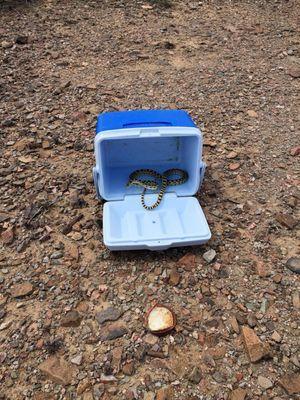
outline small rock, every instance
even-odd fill
[[[28,36],[22,35],[20,35],[16,37],[15,42],[17,44],[24,45],[28,43]]]
[[[169,280],[169,284],[173,286],[177,286],[179,283],[181,279],[181,275],[178,272],[176,268],[173,268],[170,273]]]
[[[269,379],[261,375],[259,375],[258,378],[258,382],[259,386],[266,390],[272,388],[273,386],[273,382]]]
[[[120,347],[116,347],[111,351],[112,357],[111,365],[116,372],[119,372],[120,370],[121,363],[123,351],[123,347],[121,345]]]
[[[0,364],[2,364],[5,360],[7,356],[7,353],[3,352],[1,352],[0,355]]]
[[[292,257],[288,259],[286,263],[287,268],[291,270],[293,272],[297,274],[300,274],[300,257]]]
[[[295,353],[290,359],[291,361],[296,367],[300,369],[300,355],[298,359],[298,357]]]
[[[51,148],[51,144],[49,140],[44,140],[42,143],[42,147],[45,151],[46,150]]]
[[[224,376],[218,371],[216,371],[212,376],[215,381],[219,383],[221,383],[225,381]]]
[[[280,273],[276,274],[273,276],[273,281],[278,284],[282,281],[282,274],[278,274]]]
[[[73,377],[74,372],[74,368],[62,358],[59,358],[55,356],[52,356],[39,365],[39,369],[48,377],[53,381],[58,384],[67,385],[71,384]]]
[[[282,213],[279,213],[275,215],[275,219],[282,225],[292,230],[298,223],[298,221],[294,219],[291,215]]]
[[[261,303],[260,312],[264,314],[265,314],[268,308],[269,303],[267,299],[263,298]]]
[[[3,49],[7,49],[12,47],[13,45],[13,43],[7,41],[3,41],[1,42],[1,46]]]
[[[242,328],[242,333],[246,349],[248,353],[250,360],[254,363],[260,360],[269,356],[270,354],[270,349],[268,344],[266,343],[262,343],[261,341],[256,334],[251,328],[244,326]]]
[[[289,395],[296,394],[300,393],[300,373],[296,373],[292,374],[288,374],[284,376],[280,379],[279,383],[286,391]]]
[[[107,321],[115,321],[119,319],[122,316],[123,312],[123,311],[118,309],[114,307],[108,307],[108,308],[97,313],[96,314],[96,319],[99,324],[102,324]]]
[[[278,332],[276,331],[275,330],[271,337],[271,339],[278,343],[280,343],[282,339]]]
[[[297,146],[291,149],[290,150],[290,155],[294,156],[298,156],[300,153],[300,146]]]
[[[201,370],[197,367],[195,366],[192,371],[188,378],[189,381],[195,384],[198,384],[202,378]]]
[[[82,317],[78,311],[76,310],[71,310],[73,311],[69,311],[66,315],[62,317],[60,324],[63,327],[78,327],[81,323]]]
[[[85,392],[85,390],[89,388],[91,385],[91,384],[88,378],[86,378],[79,382],[76,392],[78,396],[79,395],[80,395]]]
[[[240,169],[240,163],[230,163],[229,166],[229,170],[234,171],[238,169],[239,167]]]
[[[18,159],[21,163],[28,164],[35,162],[35,159],[30,156],[26,157],[27,156],[20,156],[22,157],[18,157]]]
[[[92,392],[88,391],[89,392],[85,392],[82,397],[82,400],[94,400],[94,397]]]
[[[286,202],[290,207],[295,208],[298,204],[298,200],[297,198],[293,196],[289,196],[286,200]]]
[[[72,117],[74,121],[80,121],[82,122],[86,120],[87,116],[84,112],[80,111],[79,111],[72,113]]]
[[[63,252],[61,251],[57,251],[53,252],[50,256],[50,259],[59,259],[63,257]]]
[[[73,239],[73,240],[78,241],[82,240],[83,237],[81,233],[79,232],[73,232],[68,235]]]
[[[82,364],[83,356],[84,355],[80,354],[70,359],[71,363],[79,366]]]
[[[247,317],[247,324],[252,328],[254,328],[257,324],[257,320],[256,316],[252,313],[250,313]]]
[[[204,260],[208,263],[210,263],[215,259],[216,255],[216,251],[213,249],[209,249],[211,250],[206,251],[203,255]]]
[[[156,396],[156,400],[172,400],[174,399],[174,395],[173,388],[170,386],[166,387],[164,387],[159,389],[157,392]]]
[[[234,332],[238,334],[240,331],[239,325],[235,316],[232,316],[230,319],[230,323],[232,328]]]
[[[232,391],[230,396],[230,400],[243,400],[245,399],[247,395],[247,391],[246,390],[241,388],[238,388]]]
[[[34,288],[32,284],[28,282],[23,282],[25,283],[18,284],[14,286],[13,287],[11,290],[11,296],[14,298],[24,297],[33,293]]]
[[[256,264],[256,270],[258,275],[263,278],[266,277],[270,276],[271,274],[270,268],[263,262],[261,261],[257,261]]]
[[[228,159],[233,159],[237,157],[239,155],[234,151],[232,151],[230,152],[226,155],[227,160]]]
[[[178,262],[179,265],[184,267],[188,270],[192,270],[196,265],[196,260],[195,255],[191,253],[188,253],[184,255]]]
[[[147,333],[144,337],[143,339],[145,343],[150,345],[152,346],[156,344],[157,342],[158,344],[159,339],[158,337],[150,333]]]
[[[248,116],[253,117],[251,118],[256,118],[258,115],[256,111],[252,110],[248,110],[247,112]]]
[[[300,309],[300,296],[299,291],[297,291],[292,294],[292,301],[294,308],[299,309]]]
[[[45,343],[43,339],[39,339],[36,343],[36,348],[40,350],[41,349],[44,347]]]
[[[106,384],[114,383],[117,382],[117,378],[115,376],[111,375],[109,375],[101,374],[100,378],[100,382]]]
[[[125,375],[129,376],[132,376],[134,373],[134,363],[135,362],[131,361],[127,363],[122,367],[122,371]]]
[[[142,400],[155,400],[155,393],[151,392],[145,392],[144,395],[144,399]],[[136,399],[136,397],[131,398],[134,399]]]
[[[13,228],[9,228],[2,232],[1,237],[2,242],[7,245],[11,244],[14,240],[14,230]]]
[[[76,243],[68,240],[68,241],[65,242],[65,250],[68,255],[73,259],[77,261],[78,261],[79,255],[79,251],[78,247]]]
[[[104,328],[100,335],[100,338],[102,341],[113,340],[123,336],[128,333],[128,332],[127,328],[123,325],[119,324],[111,324],[111,325]]]
[[[290,67],[289,67],[287,71],[288,75],[289,75],[294,78],[300,78],[300,66],[295,65]]]
[[[6,321],[0,324],[0,331],[2,331],[6,329],[11,326],[12,322],[12,320],[7,320],[9,321]]]
[[[214,360],[214,359],[211,354],[207,353],[203,355],[203,362],[208,366],[214,368],[216,365],[215,361]]]

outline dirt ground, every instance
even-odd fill
[[[0,1],[0,151],[0,399],[90,399],[191,400],[300,399],[300,301],[299,208],[299,157],[300,1],[144,1],[105,0],[101,1]],[[205,246],[173,249],[162,252],[109,252],[102,243],[102,203],[96,199],[91,172],[94,164],[93,141],[97,114],[105,110],[179,108],[189,112],[204,133],[204,158],[208,165],[204,183],[198,194],[212,232],[212,238]],[[155,337],[145,327],[145,312],[157,301],[172,307],[178,319],[175,330],[162,337]]]

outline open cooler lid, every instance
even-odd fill
[[[104,242],[107,247],[112,250],[130,250],[139,249],[162,250],[172,247],[203,244],[210,239],[211,233],[204,214],[198,200],[194,197],[179,197],[174,193],[165,193],[162,201],[158,207],[150,211],[145,210],[141,204],[140,195],[131,195],[125,196],[124,200],[116,201],[109,201],[104,204],[103,221]],[[152,203],[157,199],[157,194],[146,194],[145,199],[146,203]]]

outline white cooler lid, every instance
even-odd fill
[[[142,207],[140,195],[129,195],[125,196],[124,200],[116,201],[109,201],[104,204],[103,219],[103,228],[104,242],[107,247],[112,250],[130,250],[139,249],[162,250],[172,247],[203,244],[209,240],[211,236],[210,230],[204,214],[198,200],[194,197],[179,197],[174,193],[165,193],[162,201],[158,207],[150,211],[146,210]],[[157,194],[147,194],[145,197],[146,204],[152,204],[157,199]]]

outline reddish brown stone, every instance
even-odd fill
[[[72,113],[72,117],[74,121],[81,121],[81,122],[85,121],[87,116],[86,115],[84,112],[79,111]]]
[[[279,213],[275,215],[275,219],[282,225],[288,228],[288,229],[292,229],[297,225],[298,221],[294,219],[291,215],[282,213]]]
[[[247,112],[248,116],[253,117],[251,118],[256,118],[258,115],[256,111],[254,110],[248,110]]]
[[[86,378],[79,382],[79,383],[77,387],[77,391],[76,391],[78,395],[80,395],[84,393],[87,389],[91,387],[91,383],[88,378]]]
[[[240,166],[240,164],[238,163],[231,163],[230,165],[229,163],[229,168],[232,172],[233,171],[237,170]]]
[[[178,272],[176,268],[173,268],[170,273],[169,280],[169,284],[173,286],[177,286],[179,283],[181,279],[181,275]]]
[[[290,67],[289,68],[287,71],[288,75],[289,75],[294,78],[300,78],[300,66],[294,65]]]
[[[231,316],[233,317],[230,317],[230,324],[234,332],[238,334],[240,331],[239,325],[235,316]]]
[[[234,151],[232,151],[230,152],[226,155],[227,160],[228,159],[233,159],[237,157],[239,155]]]
[[[2,231],[1,238],[2,242],[7,245],[11,244],[14,240],[14,232],[13,228],[8,228],[8,229],[3,232]]]
[[[290,150],[290,155],[294,156],[298,156],[300,153],[300,146],[297,146],[291,149]]]
[[[241,388],[237,388],[231,392],[230,400],[243,400],[245,399],[247,395],[247,391]]]
[[[282,274],[278,274],[280,273],[276,274],[273,276],[273,281],[276,283],[280,283],[282,279]]]
[[[11,290],[11,296],[14,298],[23,297],[27,295],[29,295],[33,292],[34,288],[32,284],[28,282],[23,282],[25,283],[18,284],[14,286],[13,287]]]
[[[170,386],[168,387],[161,388],[157,391],[156,400],[173,400],[174,398],[174,392],[172,387]]]
[[[39,365],[39,369],[49,378],[54,382],[60,384],[64,385],[68,385],[71,383],[73,376],[75,370],[73,366],[65,361],[63,358],[59,358],[55,356],[52,356]]]
[[[263,344],[254,331],[254,330],[246,326],[242,326],[242,333],[246,349],[248,353],[250,360],[254,363],[270,355],[270,349],[268,344],[264,343]]]
[[[123,364],[122,371],[125,375],[130,376],[134,374],[134,365],[133,361],[131,361],[129,362],[124,365]]]
[[[178,262],[179,265],[184,267],[188,270],[190,270],[194,269],[196,264],[196,260],[195,255],[191,253],[188,253],[184,255]]]
[[[294,373],[296,374],[288,374],[284,376],[280,379],[279,383],[285,390],[289,395],[296,394],[300,393],[300,374],[298,373]]]
[[[44,340],[43,339],[39,339],[36,343],[36,348],[38,349],[42,349],[44,346]]]
[[[62,317],[61,322],[61,326],[66,327],[77,327],[80,325],[82,318],[82,317],[77,310],[71,310],[73,311],[69,311],[66,315]]]
[[[236,374],[236,378],[239,383],[243,378],[244,376],[242,372],[237,372]]]
[[[256,270],[258,275],[263,278],[271,275],[270,267],[265,263],[261,261],[257,261],[256,264]]]
[[[205,343],[205,334],[203,333],[199,333],[198,336],[198,340],[201,346],[202,344],[202,347]]]

